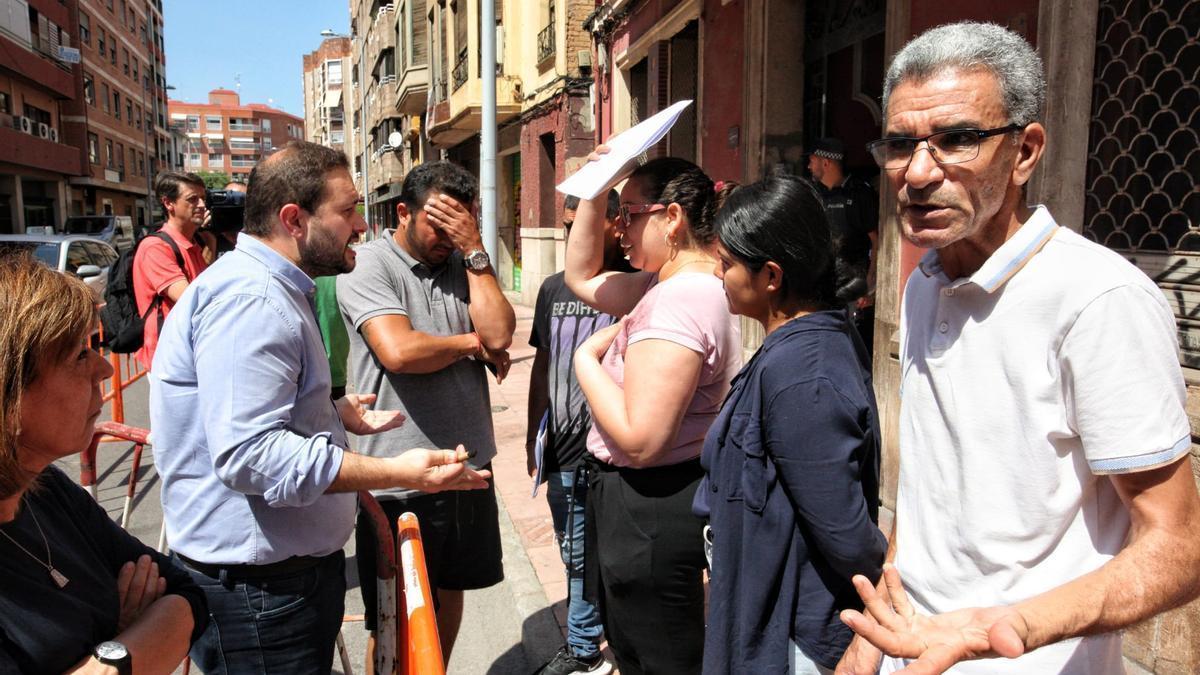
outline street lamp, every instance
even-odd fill
[[[365,62],[365,55],[366,39],[363,35],[360,39],[359,60],[359,81],[361,110],[360,115],[360,137],[363,180],[363,190],[362,197],[364,205],[364,218],[367,230],[371,232],[370,190],[369,183],[369,164],[367,154],[366,131],[367,118],[366,97]],[[320,37],[329,38],[333,37],[354,39],[353,36],[336,33],[330,29],[320,31]]]

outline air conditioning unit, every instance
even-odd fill
[[[51,141],[56,143],[59,142],[59,133],[57,129],[52,127],[50,130],[49,138]]]
[[[33,119],[23,116],[19,118],[19,127],[21,132],[28,134],[33,134]]]
[[[48,124],[42,123],[38,123],[38,136],[43,139],[49,139],[50,133],[50,129]]]

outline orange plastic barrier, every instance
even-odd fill
[[[123,390],[148,373],[131,354],[118,354],[110,352],[103,347],[104,339],[103,328],[101,324],[96,335],[96,343],[94,347],[109,360],[114,372],[110,380],[102,384],[103,402],[112,402],[111,417],[113,422],[124,423]],[[115,440],[112,438],[107,438],[103,440]]]
[[[400,672],[404,675],[444,675],[445,668],[423,548],[417,517],[412,513],[404,513],[397,520],[398,529],[397,546],[400,574],[404,590],[401,595],[401,616],[406,619],[400,622],[400,637],[402,665]]]

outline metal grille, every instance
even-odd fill
[[[1200,189],[1195,182],[1200,170],[1200,0],[1100,0],[1090,121],[1084,235],[1124,254],[1156,280],[1173,306],[1178,319],[1184,365],[1200,369],[1200,224]]]

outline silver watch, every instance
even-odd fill
[[[132,673],[132,658],[124,644],[112,640],[99,643],[94,649],[93,656],[102,664],[113,666],[118,671],[119,675],[127,675]]]
[[[466,268],[476,271],[482,271],[488,268],[490,263],[490,259],[486,251],[477,249],[470,252],[463,257],[463,263]]]

